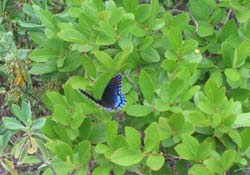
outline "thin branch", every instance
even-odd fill
[[[173,9],[177,9],[180,5],[182,5],[184,0],[181,0],[176,4],[175,5],[173,8]]]
[[[230,9],[227,14],[227,16],[224,22],[222,23],[225,24],[230,18],[230,16],[232,12],[232,9]]]

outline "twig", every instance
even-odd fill
[[[224,22],[222,23],[224,24],[228,21],[232,12],[232,9],[230,9],[227,14],[227,16]]]
[[[139,94],[138,97],[140,103],[143,104],[143,100],[142,97],[143,97],[141,92],[137,84],[136,84],[131,80],[129,76],[125,75],[125,77],[128,81],[130,84],[131,82],[131,84],[137,93]]]
[[[182,5],[184,0],[182,0],[178,2],[173,8],[173,9],[177,9],[180,5]]]

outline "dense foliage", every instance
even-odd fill
[[[47,1],[31,0],[25,2],[0,0],[1,19],[0,37],[0,118],[0,173],[57,175],[76,174],[90,174],[97,175],[150,174],[154,175],[171,174],[211,175],[224,174],[250,174],[250,100],[250,2],[242,0],[188,0],[145,1],[127,0],[85,0]],[[97,106],[77,90],[83,89],[93,95],[95,99],[100,99],[108,82],[116,73],[121,73],[123,77],[122,89],[128,102],[122,110],[111,113]]]

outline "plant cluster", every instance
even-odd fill
[[[123,0],[68,0],[58,8],[53,8],[53,1],[45,2],[33,1],[23,5],[23,11],[26,16],[25,20],[18,21],[19,26],[27,31],[30,42],[34,42],[28,57],[31,63],[22,67],[21,77],[15,65],[19,65],[20,56],[15,56],[14,69],[9,65],[5,76],[12,73],[14,82],[20,90],[38,80],[44,89],[41,99],[46,109],[38,118],[32,117],[30,104],[24,101],[21,108],[15,104],[10,108],[16,118],[2,117],[3,134],[0,138],[2,144],[1,155],[6,154],[6,148],[11,146],[11,154],[22,163],[36,162],[40,165],[35,171],[44,175],[83,174],[104,175],[143,174],[147,175],[174,174],[206,175],[229,174],[249,174],[250,148],[250,97],[250,5],[248,1],[223,0],[219,1],[214,0],[164,1],[153,0],[149,1]],[[97,106],[79,92],[80,88],[92,94],[95,99],[100,99],[109,80],[115,73],[121,73],[123,78],[122,90],[125,94],[127,103],[121,111],[110,113]],[[4,156],[0,161],[7,171],[17,174],[14,164]],[[25,99],[34,100],[36,92],[32,91],[36,87],[28,87],[31,89],[22,92],[29,94]],[[12,145],[8,145],[14,135],[20,132],[23,138],[17,138]],[[1,57],[0,63],[9,63],[5,57]]]

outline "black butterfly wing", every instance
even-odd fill
[[[114,111],[112,110],[120,109],[125,105],[126,101],[126,100],[121,90],[122,78],[121,74],[117,74],[110,80],[104,91],[101,100],[97,102],[109,111]]]
[[[97,100],[95,99],[89,94],[83,90],[80,89],[80,92],[98,105],[111,112],[117,109],[121,109],[126,103],[126,100],[121,90],[122,78],[121,74],[116,74],[109,82],[104,91],[102,96],[101,100]]]

